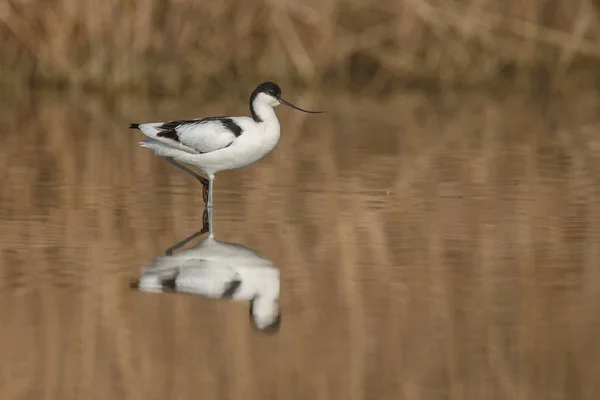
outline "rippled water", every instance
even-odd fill
[[[454,94],[446,96],[411,94],[379,102],[339,96],[331,98],[287,95],[289,100],[305,108],[328,108],[329,114],[316,117],[278,108],[283,137],[274,152],[250,168],[218,174],[215,185],[215,228],[217,239],[246,245],[272,261],[281,271],[282,330],[276,335],[264,335],[249,326],[247,304],[182,295],[141,293],[128,288],[129,281],[169,246],[200,228],[203,206],[200,184],[137,145],[143,135],[126,128],[131,121],[165,120],[229,113],[247,115],[243,98],[209,105],[197,99],[181,102],[39,93],[17,101],[0,100],[1,135],[0,236],[0,399],[235,399],[593,399],[599,389],[600,353],[600,203],[600,95],[592,93],[542,103],[515,95]]]

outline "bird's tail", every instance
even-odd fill
[[[140,124],[138,123],[132,123],[131,125],[130,123],[129,129],[139,129]]]
[[[131,289],[146,292],[171,292],[176,291],[176,276],[162,278],[158,276],[150,276],[148,277],[142,277],[141,279],[135,280],[130,281],[129,286]]]

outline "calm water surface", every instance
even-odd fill
[[[413,94],[379,102],[339,96],[324,103],[323,98],[288,94],[289,100],[304,108],[328,108],[330,114],[313,116],[280,107],[282,138],[276,149],[254,167],[218,174],[215,185],[215,228],[217,239],[247,245],[274,262],[281,270],[282,327],[278,335],[265,335],[251,329],[246,304],[177,295],[138,293],[127,286],[146,264],[172,244],[200,228],[203,207],[200,184],[136,144],[144,137],[126,128],[131,121],[167,120],[229,113],[247,115],[245,98],[210,105],[200,100],[181,102],[39,93],[17,101],[1,99],[0,266],[0,399],[595,399],[600,388],[600,201],[600,95],[593,93],[539,103],[514,95],[493,98],[482,94],[440,96]]]

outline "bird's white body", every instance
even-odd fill
[[[282,99],[279,86],[271,82],[263,82],[250,95],[250,109],[252,117],[234,117],[230,116],[201,118],[189,120],[130,124],[130,128],[142,131],[149,138],[139,143],[143,147],[148,148],[158,155],[166,157],[168,162],[185,171],[200,181],[205,189],[205,202],[207,202],[209,226],[212,233],[213,185],[216,172],[241,168],[251,165],[262,158],[274,149],[280,139],[280,124],[273,109],[282,103],[304,112],[313,113],[319,112],[304,110]],[[179,162],[194,166],[208,176],[208,180],[183,166]]]
[[[280,139],[280,125],[273,107],[277,105],[271,97],[261,93],[257,95],[252,104],[254,112],[258,120],[248,117],[221,117],[183,121],[179,125],[173,124],[175,134],[170,137],[160,135],[165,131],[165,122],[139,124],[138,128],[149,138],[139,144],[143,147],[148,148],[158,155],[173,158],[178,161],[197,167],[210,178],[214,178],[216,172],[246,167],[254,163],[262,158],[274,149]],[[227,127],[232,126],[233,130]]]
[[[242,282],[238,289],[230,298],[237,300],[250,300],[259,294],[275,299],[279,297],[279,271],[270,260],[262,257],[252,250],[238,244],[218,241],[212,236],[207,236],[195,247],[178,252],[173,255],[156,257],[152,264],[143,269],[139,282],[139,290],[163,292],[164,288],[161,282],[167,279],[175,278],[175,291],[212,298],[222,298],[223,286],[238,276]]]
[[[210,235],[200,241],[195,247],[181,251],[171,256],[156,257],[151,265],[143,269],[137,284],[138,290],[150,292],[162,292],[169,290],[211,298],[226,298],[236,300],[252,300],[251,316],[259,330],[270,325],[279,314],[278,302],[280,286],[280,273],[270,260],[262,257],[252,250],[239,244],[217,241]]]

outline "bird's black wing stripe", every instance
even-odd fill
[[[242,282],[242,281],[238,279],[234,279],[227,284],[226,287],[221,296],[223,298],[232,298],[235,294],[239,288]]]
[[[213,121],[217,121],[221,122],[224,127],[231,132],[237,137],[238,137],[242,134],[243,130],[231,117],[221,116],[217,117],[211,117],[203,118],[196,121],[199,123],[205,123]]]
[[[156,135],[159,137],[161,137],[168,138],[177,142],[180,142],[179,136],[175,130],[170,130],[166,131],[161,131]]]
[[[239,137],[242,133],[242,128],[230,118],[223,118],[221,121],[225,128],[232,132],[236,137]]]
[[[194,124],[199,122],[201,120],[175,120],[164,123],[157,128],[161,131],[156,136],[168,138],[175,141],[180,142],[179,136],[176,130],[179,126],[187,124]]]
[[[164,291],[176,291],[176,280],[177,276],[176,276],[162,280],[161,284]]]
[[[167,122],[158,127],[160,131],[157,136],[171,139],[175,141],[180,142],[179,136],[177,132],[177,128],[183,125],[189,125],[200,124],[218,120],[228,130],[233,133],[235,137],[239,137],[242,134],[243,130],[231,117],[207,117],[205,118],[190,120],[176,120]]]

